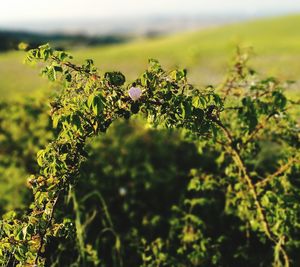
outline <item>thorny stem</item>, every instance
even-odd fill
[[[100,78],[100,76],[94,73],[91,73],[87,70],[68,61],[63,61],[63,62],[59,60],[59,58],[55,56],[52,56],[52,59],[58,63],[65,65],[65,66],[78,72],[84,73],[89,76],[92,76],[98,79]]]
[[[278,113],[274,112],[270,114],[269,114],[264,121],[257,125],[257,126],[247,139],[244,143],[243,146],[244,147],[254,138],[259,131],[263,129],[265,125],[271,118],[277,114]]]
[[[237,148],[233,145],[234,141],[232,136],[230,132],[222,123],[219,119],[220,118],[214,118],[214,122],[222,129],[229,144],[225,144],[231,153],[233,159],[240,169],[249,188],[250,192],[251,193],[260,218],[263,225],[264,231],[269,240],[273,242],[276,246],[280,240],[278,241],[273,237],[271,231],[270,226],[266,218],[266,216],[261,205],[259,201],[258,195],[255,187],[244,163]],[[282,246],[280,241],[279,251],[280,250],[284,259],[285,263],[285,267],[289,267],[289,259],[287,254],[285,250]]]
[[[280,175],[286,171],[295,163],[300,162],[300,160],[295,157],[293,157],[284,165],[279,168],[276,172],[270,175],[264,179],[256,183],[255,186],[263,186],[267,184],[269,182],[275,177]]]

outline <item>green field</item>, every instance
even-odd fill
[[[78,63],[87,58],[93,58],[100,70],[121,70],[130,79],[134,79],[146,67],[148,58],[157,58],[166,68],[175,67],[186,67],[189,72],[189,78],[191,82],[199,85],[212,84],[219,82],[226,73],[230,60],[234,54],[236,45],[253,47],[254,51],[251,61],[251,65],[264,75],[273,75],[285,80],[289,79],[298,81],[300,76],[300,29],[296,26],[300,24],[300,15],[295,15],[279,18],[270,18],[213,28],[152,39],[140,39],[130,43],[103,47],[97,47],[71,51]],[[22,64],[24,54],[20,51],[0,54],[0,98],[8,98],[16,94],[20,96],[29,95],[37,92],[41,92],[41,88],[45,88],[45,81],[39,78],[36,70]],[[299,96],[298,88],[294,85],[293,92]]]

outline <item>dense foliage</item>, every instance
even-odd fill
[[[201,89],[196,88],[188,83],[185,70],[164,71],[156,60],[151,60],[149,67],[135,82],[126,84],[124,75],[118,72],[98,73],[91,60],[80,66],[70,63],[71,57],[64,52],[55,51],[46,45],[30,51],[26,59],[31,62],[39,61],[46,62],[42,73],[63,88],[52,98],[50,114],[54,129],[49,128],[49,118],[41,105],[23,104],[24,116],[17,112],[15,121],[6,112],[18,105],[2,105],[1,114],[1,145],[0,164],[4,171],[0,178],[9,180],[9,169],[19,169],[20,173],[35,172],[27,181],[35,196],[28,210],[18,203],[18,211],[5,214],[0,225],[0,263],[4,266],[268,266],[296,266],[299,262],[299,178],[299,126],[290,115],[296,103],[287,99],[284,93],[286,84],[282,84],[274,78],[258,79],[253,70],[246,68],[247,56],[239,53],[225,82],[216,89],[211,86]],[[31,161],[32,155],[52,137],[51,143],[37,153],[37,165]],[[14,126],[23,129],[20,137],[14,137]],[[127,92],[133,89],[143,94],[137,98]],[[31,141],[33,145],[29,154],[25,153]],[[4,211],[7,200],[1,200]],[[146,119],[142,120],[137,114],[141,114]],[[46,116],[38,121],[37,116]],[[30,199],[26,190],[26,201]]]

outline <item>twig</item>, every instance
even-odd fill
[[[274,241],[274,240],[270,232],[270,228],[264,214],[263,209],[260,204],[258,200],[258,196],[254,186],[246,168],[246,167],[243,162],[238,151],[233,145],[233,141],[234,141],[232,136],[228,129],[222,124],[220,120],[216,119],[215,122],[223,131],[226,137],[229,142],[229,150],[233,156],[234,160],[241,170],[246,181],[248,185],[254,199],[255,205],[257,206],[258,212],[260,216],[264,226],[266,234],[270,240]]]
[[[243,147],[245,147],[255,136],[258,132],[264,128],[266,124],[271,118],[277,114],[278,113],[274,112],[270,114],[269,114],[264,121],[258,124],[254,130],[243,144]]]
[[[266,216],[262,207],[259,201],[255,186],[252,182],[251,178],[243,161],[238,150],[233,146],[233,142],[234,140],[231,134],[227,128],[223,125],[219,119],[215,119],[214,122],[221,128],[225,135],[229,143],[227,146],[233,157],[233,159],[236,163],[242,172],[243,175],[247,183],[251,193],[254,200],[255,205],[257,208],[258,213],[263,225],[264,231],[269,240],[276,244],[279,242],[272,236],[271,232],[271,228],[266,218]],[[286,252],[282,246],[280,250],[285,260],[286,266],[287,267],[289,266],[289,259]]]
[[[261,181],[258,182],[254,185],[257,186],[263,186],[267,184],[269,182],[274,178],[282,174],[286,171],[295,163],[299,163],[300,161],[300,160],[295,157],[294,157],[290,159],[286,164],[281,166],[276,172],[270,175]]]

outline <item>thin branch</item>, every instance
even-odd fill
[[[223,131],[226,137],[229,142],[228,147],[231,152],[232,155],[234,160],[238,166],[241,170],[244,177],[247,183],[254,200],[256,206],[258,210],[259,215],[264,226],[264,229],[267,236],[270,240],[274,242],[274,239],[271,234],[270,227],[266,219],[266,217],[263,211],[263,209],[258,199],[258,195],[246,168],[245,164],[244,164],[238,151],[232,144],[233,144],[233,138],[230,133],[228,129],[218,120],[214,120],[217,124]]]
[[[298,158],[294,157],[290,159],[289,160],[286,164],[281,166],[276,172],[270,175],[263,180],[256,183],[255,186],[265,186],[265,185],[276,177],[282,174],[288,170],[294,163],[299,163],[300,161]]]
[[[59,63],[68,67],[78,72],[82,72],[88,75],[88,76],[92,76],[96,78],[100,79],[101,77],[95,73],[92,73],[85,69],[80,66],[78,66],[68,61],[63,61],[59,60],[59,58],[55,56],[52,56],[52,59],[58,63]]]
[[[270,114],[265,118],[265,120],[264,121],[258,124],[254,130],[246,140],[243,144],[243,148],[244,147],[250,142],[251,142],[254,137],[258,134],[260,130],[264,129],[264,128],[266,124],[271,118],[277,114],[278,113],[274,112]]]
[[[258,194],[256,191],[255,185],[252,182],[252,180],[242,159],[238,150],[233,146],[233,142],[234,140],[231,134],[228,129],[224,126],[218,118],[215,118],[213,121],[221,128],[225,135],[227,140],[229,143],[227,146],[228,150],[231,152],[233,159],[240,169],[247,183],[251,193],[254,200],[255,205],[257,208],[258,214],[260,218],[263,225],[264,231],[269,240],[273,242],[276,245],[280,240],[279,241],[275,239],[272,235],[271,230],[271,228],[267,220],[265,215],[264,210],[259,201]],[[285,250],[282,246],[280,246],[280,250],[284,258],[286,267],[289,267],[289,259],[287,254]]]

